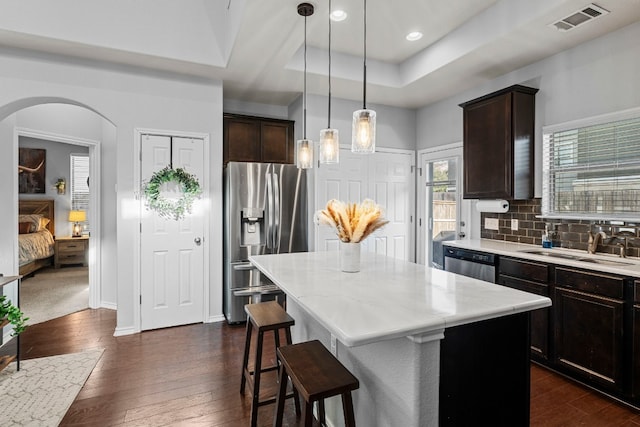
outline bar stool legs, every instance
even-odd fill
[[[280,330],[284,329],[287,344],[291,344],[291,333],[290,328],[294,323],[294,319],[290,317],[278,303],[274,301],[262,303],[250,304],[244,307],[248,317],[246,328],[246,338],[244,351],[240,389],[240,393],[244,394],[247,384],[252,392],[251,417],[250,427],[255,427],[257,423],[258,407],[275,402],[276,398],[274,397],[260,401],[259,399],[262,373],[281,369],[279,362],[272,366],[262,367],[262,356],[265,331],[272,331],[274,335],[274,343],[277,350],[280,346]],[[257,333],[254,366],[252,371],[248,368],[252,334],[255,327]],[[298,394],[295,388],[291,394],[286,395],[286,380],[285,383],[285,397],[293,397],[297,414],[301,413],[300,408]]]
[[[359,382],[319,341],[315,340],[298,344],[284,346],[277,349],[277,356],[281,363],[279,386],[274,417],[273,427],[281,427],[283,422],[284,402],[286,395],[287,376],[291,379],[294,388],[304,400],[303,411],[304,427],[311,427],[313,419],[313,403],[318,401],[318,418],[321,423],[325,423],[325,413],[324,398],[341,395],[345,422],[346,427],[355,427],[355,419],[351,391],[359,388]]]

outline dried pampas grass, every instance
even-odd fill
[[[334,199],[328,201],[325,209],[321,210],[316,213],[316,222],[320,224],[325,224],[330,226],[335,229],[339,239],[343,242],[359,243],[376,230],[384,226],[389,222],[383,218],[381,207],[372,200],[366,199],[362,202],[358,204],[354,203],[347,203]]]

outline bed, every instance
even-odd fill
[[[53,200],[19,200],[19,212],[18,223],[19,233],[18,237],[19,247],[19,275],[25,275],[31,274],[36,271],[53,263],[54,251],[55,219],[55,209]]]

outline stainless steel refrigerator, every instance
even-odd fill
[[[273,299],[278,292],[277,288],[265,277],[252,267],[248,259],[250,255],[277,253],[304,252],[308,250],[308,229],[306,171],[299,169],[294,165],[261,163],[229,162],[225,168],[224,179],[224,269],[223,308],[226,319],[230,324],[246,321],[244,305],[256,300]]]

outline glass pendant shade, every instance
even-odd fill
[[[319,159],[321,164],[334,164],[339,163],[339,131],[336,129],[323,129],[320,131],[319,150]]]
[[[296,162],[298,168],[303,169],[309,169],[313,168],[313,158],[314,154],[313,149],[313,141],[306,139],[302,139],[297,141],[296,146],[297,150],[296,151],[297,155],[296,156],[297,161]]]
[[[358,110],[353,113],[352,136],[352,152],[357,153],[371,153],[375,152],[376,124],[376,112],[368,109],[361,109],[363,110]]]

